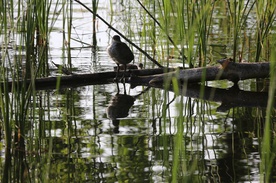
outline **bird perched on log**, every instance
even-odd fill
[[[107,50],[109,55],[112,59],[117,65],[117,69],[116,78],[117,79],[120,68],[120,64],[122,64],[124,67],[124,71],[123,75],[122,79],[123,78],[126,71],[127,65],[129,63],[134,59],[134,56],[132,52],[128,46],[125,43],[121,42],[120,38],[118,35],[114,35],[116,36],[113,36],[111,45],[109,46]]]

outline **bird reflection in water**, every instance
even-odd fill
[[[124,94],[120,94],[119,89],[118,83],[117,82],[118,93],[117,91],[116,95],[111,98],[110,103],[106,110],[108,118],[112,120],[112,124],[114,125],[114,133],[119,133],[119,130],[120,118],[124,118],[128,116],[130,108],[133,106],[134,102],[136,99],[138,97],[149,89],[149,87],[137,95],[133,96],[127,95],[126,93],[125,84],[123,84],[124,86]]]

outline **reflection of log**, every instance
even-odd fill
[[[237,63],[231,62],[231,59],[223,59],[218,61],[221,65],[221,67],[210,67],[202,68],[188,69],[171,72],[162,74],[159,75],[154,77],[150,82],[151,83],[157,83],[162,82],[162,83],[168,79],[170,79],[175,76],[178,80],[187,81],[190,83],[198,82],[203,81],[218,80],[225,79],[236,82],[240,80],[243,80],[253,78],[264,78],[269,77],[269,64],[268,62],[264,63]]]
[[[237,107],[260,107],[264,108],[267,107],[268,96],[268,92],[258,92],[244,91],[240,90],[237,86],[233,86],[232,88],[226,89],[222,89],[205,86],[202,89],[202,86],[198,84],[192,84],[190,85],[185,85],[185,88],[182,87],[184,86],[180,86],[180,91],[179,93],[183,95],[188,97],[206,100],[210,101],[221,102],[221,106],[216,110],[223,112],[221,111],[226,111],[232,108]],[[155,85],[155,87],[163,89],[163,84],[158,84],[160,85]],[[173,91],[173,90],[172,86],[167,90]],[[276,108],[276,103],[274,103],[274,108]],[[200,92],[203,91],[205,92]],[[275,98],[276,100],[276,95]]]

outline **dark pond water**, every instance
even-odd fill
[[[221,102],[214,100],[204,100],[183,95],[175,95],[175,92],[141,86],[131,88],[129,84],[125,85],[126,91],[124,95],[124,84],[119,84],[120,91],[118,95],[116,83],[104,85],[97,85],[59,90],[37,91],[36,98],[31,99],[31,108],[27,114],[28,122],[24,138],[25,150],[14,148],[8,158],[6,153],[3,128],[1,131],[1,161],[3,165],[0,169],[2,175],[8,168],[11,178],[16,177],[18,166],[22,168],[21,172],[24,178],[30,182],[202,182],[258,182],[262,180],[260,172],[260,143],[263,136],[263,128],[265,120],[265,108],[236,106],[221,110]],[[107,55],[106,49],[115,33],[98,19],[96,23],[96,33],[97,47],[86,47],[86,43],[90,45],[92,41],[92,14],[74,2],[73,7],[73,26],[71,46],[71,58],[75,73],[92,73],[108,71],[112,71],[115,65]],[[145,14],[136,1],[104,1],[99,1],[98,14],[142,48],[153,54],[151,46],[153,42],[150,38],[149,27],[143,27],[149,21]],[[61,51],[64,43],[62,31],[62,16],[57,19],[50,37],[49,48],[49,61],[52,77],[58,74],[55,67],[50,62],[51,60],[59,64],[67,64],[66,52]],[[213,31],[208,50],[212,59],[211,65],[216,65],[215,61],[226,55],[231,56],[232,51],[226,41],[227,37],[218,23]],[[247,80],[239,82],[240,90],[255,92],[259,90],[255,80]],[[148,68],[152,68],[153,64],[134,48],[135,64],[142,63]],[[234,84],[226,81],[220,82],[209,82],[207,86],[225,89],[229,88]],[[164,59],[163,51],[172,47],[165,44],[157,46],[156,59]],[[170,60],[170,66],[182,66],[181,60]],[[8,167],[3,166],[11,158],[13,163]],[[88,7],[92,7],[91,1],[84,1]],[[23,158],[18,155],[17,151],[25,153]],[[121,114],[120,118],[111,117],[117,114]],[[220,16],[215,20],[220,22]],[[165,38],[159,42],[166,42]],[[11,55],[15,54],[9,49]]]

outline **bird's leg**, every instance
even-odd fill
[[[117,69],[116,76],[113,80],[114,82],[118,82],[118,80],[117,80],[120,68],[119,69],[119,64],[117,64]]]
[[[120,83],[116,82],[117,88],[117,94],[119,94],[120,93],[119,84]]]
[[[124,91],[124,95],[126,95],[126,91],[125,82],[123,82]]]
[[[122,78],[119,80],[123,80],[124,84],[125,82],[125,75],[127,66],[128,65],[124,64],[124,70]]]

